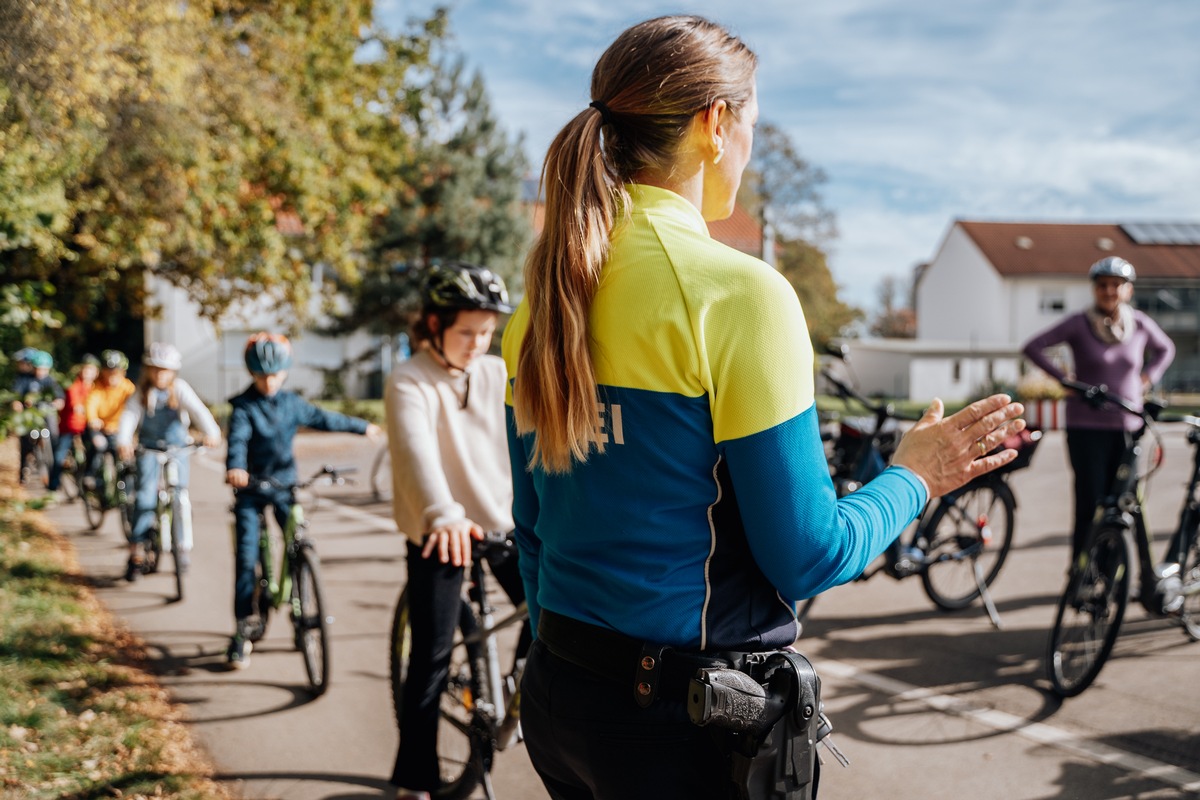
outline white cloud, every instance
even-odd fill
[[[825,194],[842,231],[829,262],[854,304],[874,305],[874,286],[882,274],[905,274],[914,263],[931,257],[952,218],[1125,220],[1132,219],[1196,220],[1200,199],[1200,3],[1188,0],[1134,3],[1123,0],[858,0],[798,4],[791,0],[768,0],[735,6],[717,0],[693,0],[688,10],[724,22],[760,54],[759,91],[763,116],[788,130],[804,156],[831,176]],[[469,60],[483,71],[498,112],[511,131],[525,131],[527,148],[536,166],[557,129],[587,104],[591,67],[605,47],[630,23],[677,8],[654,0],[460,0],[451,10],[452,25]],[[388,18],[418,14],[435,0],[389,0]]]

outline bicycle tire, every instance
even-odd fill
[[[319,578],[319,558],[311,544],[304,542],[297,547],[292,566],[294,574],[292,586],[292,616],[298,648],[302,653],[310,686],[314,695],[319,697],[327,690],[330,679],[330,649],[328,645],[327,618]]]
[[[82,493],[83,507],[85,518],[90,531],[95,531],[100,527],[103,521],[106,511],[104,504],[103,499],[96,489],[87,489],[85,488]]]
[[[1185,596],[1181,612],[1181,621],[1188,636],[1195,641],[1200,641],[1200,592]],[[1200,541],[1193,530],[1191,545],[1186,556],[1182,576],[1182,582],[1185,587],[1200,582]]]
[[[154,513],[154,521],[145,543],[145,557],[143,561],[143,574],[156,574],[162,566],[163,546],[163,536],[170,536],[171,520],[171,514],[169,506],[160,510],[156,509]]]
[[[437,746],[441,784],[430,796],[439,800],[465,800],[482,780],[485,760],[483,750],[485,738],[477,733],[473,721],[474,687],[476,683],[466,655],[466,649],[457,643],[452,651],[447,685],[441,696],[437,740]],[[393,619],[390,640],[390,680],[395,718],[398,729],[402,718],[404,686],[407,679],[411,650],[411,636],[407,587],[400,593]]]
[[[1015,499],[1008,485],[1001,480],[965,488],[951,503],[942,498],[929,520],[928,527],[915,534],[926,539],[925,565],[921,575],[925,593],[938,608],[947,611],[963,609],[970,605],[981,594],[975,571],[977,564],[981,572],[983,585],[990,588],[1000,572],[1011,548],[1014,528]]]
[[[175,602],[181,602],[184,598],[184,580],[185,568],[181,568],[180,554],[183,550],[182,519],[180,498],[177,493],[173,493],[170,508],[170,534],[172,558],[174,567],[175,593]]]
[[[82,496],[82,470],[73,448],[65,455],[60,474],[59,483],[63,496],[69,504]]]
[[[1047,657],[1048,675],[1055,694],[1063,698],[1076,696],[1089,687],[1099,674],[1114,645],[1128,601],[1128,555],[1122,528],[1106,524],[1097,530],[1080,565],[1074,566],[1066,590],[1060,599],[1049,644]]]
[[[392,477],[392,467],[389,449],[386,445],[379,450],[374,460],[371,471],[371,485],[375,500],[380,501],[390,500],[393,494]]]

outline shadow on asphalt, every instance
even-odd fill
[[[388,785],[386,780],[378,777],[332,773],[278,772],[250,772],[232,773],[218,772],[213,775],[213,779],[223,783],[240,782],[252,782],[258,784],[268,784],[274,782],[292,784],[300,782],[307,783],[333,783],[361,787],[364,791],[349,790],[345,793],[324,795],[324,800],[379,800],[381,793]]]
[[[185,683],[175,684],[171,688],[174,699],[189,708],[189,723],[197,725],[207,725],[265,717],[305,706],[317,700],[307,685],[288,685],[275,682],[243,680],[223,665],[204,666],[207,671],[229,673],[231,677],[229,681],[190,680]],[[282,702],[256,709],[247,709],[234,713],[204,716],[202,710],[209,701],[207,694],[195,699],[189,695],[195,690],[209,686],[219,687],[226,695],[235,690],[254,689],[272,689],[283,693],[287,699]]]

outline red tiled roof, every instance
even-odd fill
[[[1014,223],[982,222],[958,220],[958,224],[976,244],[1000,275],[1008,277],[1033,276],[1085,276],[1091,264],[1106,256],[1121,256],[1134,264],[1138,277],[1200,279],[1200,245],[1172,244],[1137,244],[1119,224]]]
[[[741,205],[735,205],[733,212],[729,218],[707,222],[710,234],[715,239],[738,250],[757,257],[762,255],[763,235],[761,226]]]

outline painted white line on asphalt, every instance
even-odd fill
[[[1042,745],[1050,745],[1082,757],[1193,792],[1200,791],[1200,774],[1093,741],[1083,736],[994,709],[979,706],[967,701],[863,670],[843,662],[818,658],[819,672],[824,672],[891,696],[897,701],[918,701],[938,711],[968,719],[995,730],[1012,733]]]

